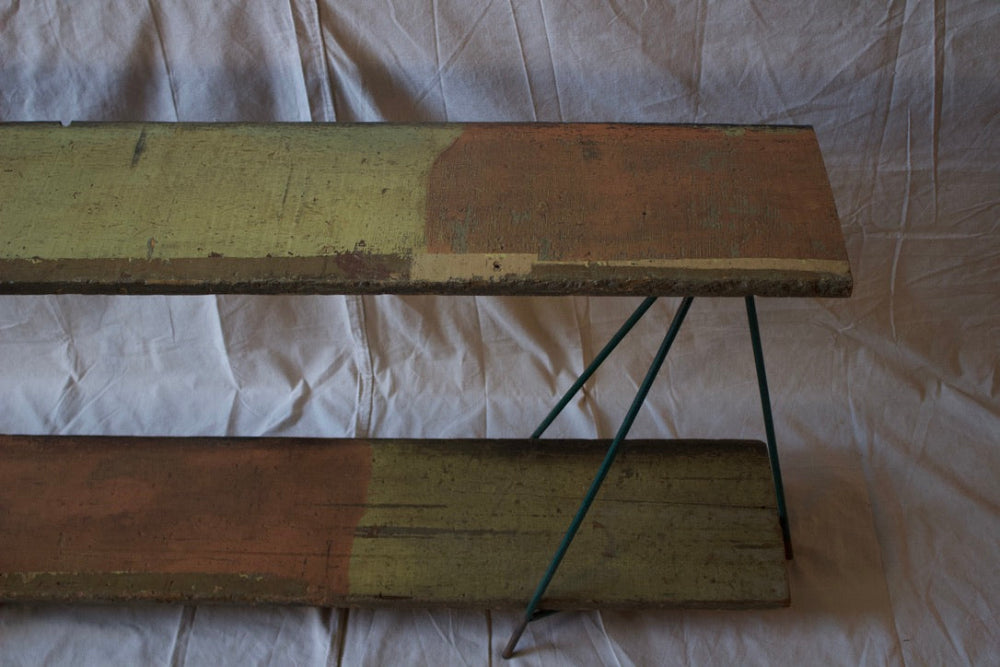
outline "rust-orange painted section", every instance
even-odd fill
[[[425,234],[429,253],[530,253],[545,261],[613,261],[655,259],[785,258],[847,261],[841,230],[815,134],[809,128],[619,125],[590,124],[505,126],[472,124],[437,160],[430,174]]]
[[[363,512],[371,476],[371,445],[355,440],[225,439],[130,438],[126,449],[119,439],[92,437],[39,438],[27,436],[4,436],[0,443],[0,534],[5,545],[0,551],[0,572],[23,579],[38,576],[46,580],[46,596],[57,596],[61,574],[70,588],[82,575],[120,575],[121,582],[108,594],[114,598],[195,599],[253,599],[255,585],[272,601],[321,602],[349,594],[348,566],[356,527]],[[171,575],[191,586],[170,588]]]

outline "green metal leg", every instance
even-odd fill
[[[752,345],[755,359],[755,363],[765,427],[768,455],[775,488],[778,515],[783,537],[786,559],[790,561],[793,557],[793,551],[780,467],[777,449],[770,401],[755,303],[753,295],[745,298]]]
[[[655,302],[657,297],[647,297],[643,301],[628,319],[596,356],[593,360],[531,435],[533,439],[539,438],[558,415],[610,354],[638,321]]]
[[[654,360],[616,436],[612,442],[601,466],[527,607],[521,620],[515,629],[502,654],[504,658],[511,658],[528,623],[549,615],[554,612],[538,609],[539,604],[606,477],[617,454],[618,449],[631,427],[693,301],[693,297],[686,297],[677,312]],[[793,552],[769,395],[754,297],[748,295],[745,300],[765,427],[768,456],[774,482],[779,522],[782,531],[786,559],[793,559]],[[644,301],[595,358],[533,433],[531,438],[538,438],[654,302],[656,297],[649,297]]]
[[[518,642],[529,622],[548,613],[538,611],[539,603],[559,566],[599,490],[617,454],[620,445],[630,429],[665,359],[692,302],[693,297],[685,297],[682,302],[660,347],[636,395],[624,420],[611,444],[599,470],[570,525],[549,566],[538,585],[525,611],[521,621],[514,631],[502,654],[504,658],[511,658]]]

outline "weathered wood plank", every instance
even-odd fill
[[[365,293],[847,296],[852,282],[838,218],[815,135],[810,128],[583,124],[348,125],[0,124],[0,293],[85,292],[108,293]]]
[[[301,603],[329,605],[407,604],[502,608],[523,606],[560,539],[607,446],[607,441],[194,439],[1,436],[0,441],[0,600],[171,600]],[[785,562],[764,444],[745,441],[638,441],[627,442],[550,589],[543,606],[554,608],[699,606],[704,607],[778,606],[788,602]]]

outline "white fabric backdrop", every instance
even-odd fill
[[[792,607],[774,612],[566,613],[531,626],[516,664],[1000,664],[1000,361],[1000,7],[993,1],[683,2],[509,0],[505,2],[173,2],[64,2],[0,3],[0,120],[406,121],[487,120],[791,123],[816,127],[842,219],[856,279],[855,295],[847,301],[761,300],[759,304],[797,557],[791,565]],[[391,297],[0,297],[0,433],[524,436],[635,305],[635,300]],[[496,660],[516,613],[225,607],[0,605],[0,664],[485,664]],[[759,437],[762,433],[742,304],[737,300],[698,300],[635,429],[636,436]],[[677,301],[662,300],[554,429],[551,435],[610,436],[644,371]]]

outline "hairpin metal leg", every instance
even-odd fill
[[[754,297],[746,295],[745,299],[752,345],[753,349],[764,420],[768,454],[775,490],[779,521],[783,536],[786,559],[791,560],[793,556],[793,552],[781,473],[777,450],[773,420],[764,364],[762,348]]]
[[[504,658],[512,657],[517,644],[528,623],[544,614],[537,611],[539,603],[568,549],[599,490],[617,454],[618,449],[631,427],[649,391],[653,381],[658,373],[677,334],[685,316],[693,301],[693,297],[685,297],[682,302],[658,351],[633,401],[625,418],[612,442],[597,474],[591,484],[566,533],[526,609],[521,621],[515,629],[502,654]]]
[[[626,321],[593,360],[531,435],[533,439],[541,437],[544,432],[586,382],[651,306],[656,301],[656,297],[647,297]]]

